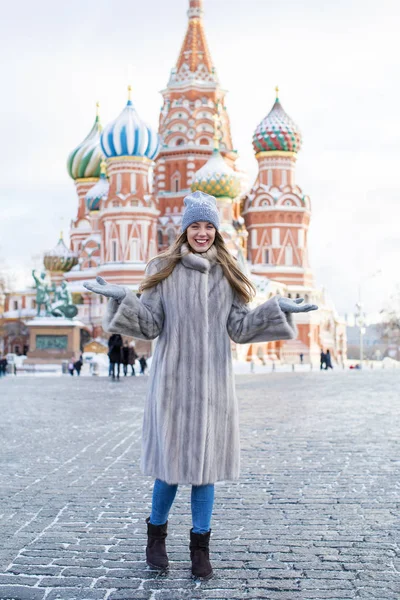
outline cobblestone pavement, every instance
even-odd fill
[[[295,600],[400,599],[399,511],[400,497],[400,375],[394,371],[366,372],[336,371],[237,376],[237,390],[241,406],[242,476],[238,482],[217,484],[211,548],[215,577],[208,582],[192,582],[189,569],[188,536],[190,527],[189,486],[181,486],[171,515],[168,545],[172,568],[164,577],[149,570],[144,563],[145,521],[150,509],[152,481],[139,473],[141,419],[147,378],[132,377],[115,384],[105,379],[76,377],[50,378],[26,377],[0,379],[0,598],[23,600],[121,600],[242,599]]]

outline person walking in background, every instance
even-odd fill
[[[109,350],[108,354],[110,362],[110,368],[109,373],[114,381],[115,379],[115,368],[117,365],[117,378],[119,381],[120,373],[120,365],[122,361],[122,348],[123,342],[122,338],[120,334],[114,334],[109,337],[108,344]]]
[[[291,313],[299,313],[317,309],[314,305],[304,304],[302,299],[293,300],[276,296],[253,309],[249,307],[256,290],[231,254],[219,230],[220,225],[216,199],[197,190],[185,198],[181,234],[168,250],[151,260],[140,288],[140,299],[128,288],[108,283],[98,276],[95,283],[83,282],[87,289],[110,298],[103,323],[104,330],[147,340],[158,338],[151,367],[143,425],[141,466],[144,474],[155,478],[151,512],[147,520],[147,538],[146,557],[148,565],[157,569],[166,569],[169,564],[165,543],[169,515],[179,484],[191,484],[192,528],[190,532],[190,554],[193,578],[209,579],[212,575],[209,550],[215,481],[237,480],[239,476],[239,435],[238,404],[235,392],[231,348],[231,341],[244,344],[295,338],[296,332]]]
[[[74,369],[75,369],[78,376],[80,376],[80,374],[83,364],[82,357],[80,357],[74,364]]]
[[[1,359],[0,357],[0,377],[5,376],[6,376],[7,372],[8,361],[7,361],[6,357],[2,357]]]
[[[326,352],[325,357],[325,370],[328,370],[328,368],[333,369],[333,368],[330,351],[329,348]]]
[[[68,364],[68,370],[71,376],[75,375],[74,374],[74,363],[71,359]]]
[[[300,360],[300,364],[303,364],[304,354],[302,353],[301,352],[299,356]]]
[[[138,356],[136,352],[135,347],[133,343],[132,342],[129,346],[128,363],[131,367],[131,376],[135,376],[136,375],[135,370],[135,363],[138,358]]]
[[[129,361],[129,348],[128,343],[126,340],[122,348],[122,354],[123,372],[124,376],[127,376],[127,372]]]
[[[320,360],[320,370],[326,369],[326,354],[321,349]]]
[[[145,375],[145,371],[147,367],[147,362],[145,356],[141,356],[140,360],[139,358],[140,368],[140,373],[141,375]]]

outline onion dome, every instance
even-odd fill
[[[84,178],[99,177],[100,173],[100,163],[102,158],[102,154],[100,148],[100,140],[101,126],[98,111],[98,103],[97,106],[97,112],[95,121],[89,133],[86,137],[70,154],[67,161],[67,168],[69,174],[74,180]]]
[[[100,178],[95,184],[87,193],[85,197],[86,205],[89,211],[99,210],[101,200],[107,198],[109,189],[109,183],[107,178],[106,169],[106,164],[105,160],[102,160],[100,168]]]
[[[278,97],[278,88],[276,88],[277,96],[272,109],[257,127],[253,137],[253,147],[256,153],[267,151],[297,152],[300,150],[302,141],[300,132],[298,127],[287,114],[282,107]]]
[[[200,191],[216,197],[225,197],[234,198],[241,192],[241,181],[240,174],[231,169],[223,158],[219,150],[219,144],[221,137],[221,121],[218,106],[217,112],[214,116],[214,149],[212,155],[205,165],[196,172],[191,187],[191,191]]]
[[[101,135],[101,148],[106,157],[132,156],[145,157],[151,160],[154,159],[158,152],[160,144],[158,133],[151,129],[138,115],[134,107],[130,98],[130,85],[128,88],[128,101],[126,107],[116,119],[106,126]]]
[[[214,149],[211,157],[204,166],[199,169],[195,174],[193,182],[191,186],[191,191],[200,191],[216,197],[225,197],[234,198],[240,193],[241,187],[241,183],[239,174],[229,167],[223,158],[218,149]]]
[[[78,255],[67,248],[63,240],[62,232],[60,238],[55,248],[49,251],[44,254],[44,265],[46,269],[51,272],[69,272],[78,262]]]

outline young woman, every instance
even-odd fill
[[[182,233],[171,247],[148,263],[146,276],[140,287],[140,299],[129,289],[107,283],[99,277],[96,284],[84,283],[87,289],[111,298],[103,324],[105,330],[148,340],[158,338],[152,362],[144,417],[141,466],[144,474],[155,478],[151,515],[147,520],[148,536],[146,554],[148,565],[161,569],[169,567],[165,545],[168,517],[179,484],[192,484],[191,503],[193,527],[190,532],[190,549],[193,577],[208,578],[212,575],[209,553],[210,526],[214,499],[214,482],[224,480],[236,480],[239,476],[239,435],[238,406],[234,388],[231,353],[231,340],[237,343],[249,343],[294,338],[296,333],[290,313],[313,310],[318,307],[276,296],[252,310],[249,305],[255,294],[254,286],[244,275],[229,252],[219,231],[219,217],[215,198],[201,192],[195,192],[184,199],[185,209],[182,222]]]

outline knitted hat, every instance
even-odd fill
[[[188,226],[195,222],[204,221],[211,222],[218,231],[219,227],[219,215],[215,197],[199,191],[195,191],[184,198],[184,202],[185,208],[182,220],[182,232],[186,230]]]

